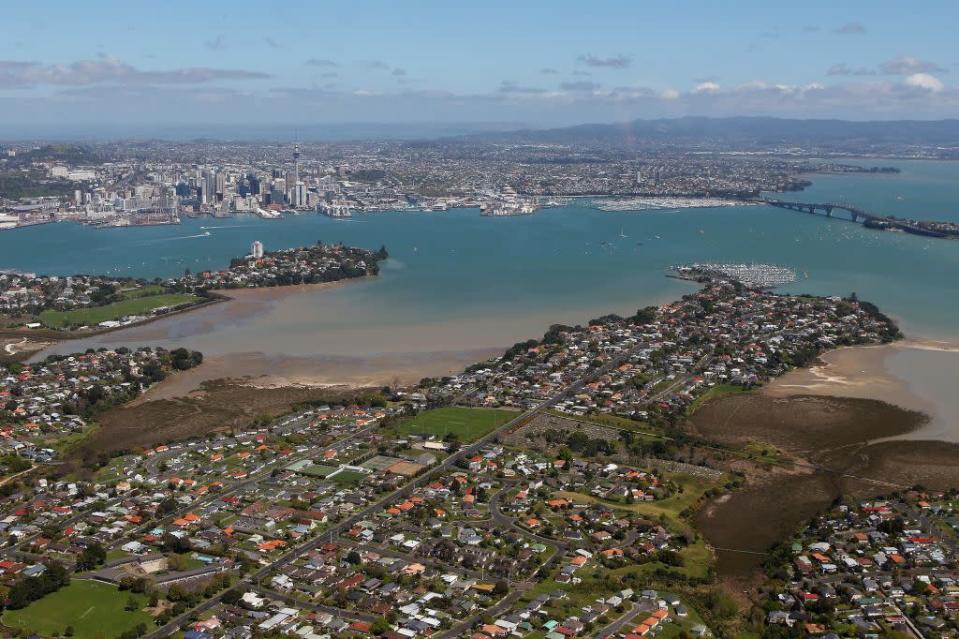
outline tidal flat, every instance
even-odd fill
[[[764,390],[719,398],[706,404],[689,420],[690,431],[714,441],[736,447],[758,442],[774,446],[795,462],[751,474],[744,488],[705,503],[695,516],[696,526],[716,550],[718,574],[723,578],[749,581],[758,572],[765,552],[840,497],[865,498],[888,494],[918,485],[940,490],[959,484],[959,443],[911,439],[889,441],[919,432],[930,422],[926,414],[874,399],[807,395],[779,396]]]

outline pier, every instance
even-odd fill
[[[880,230],[900,230],[905,232],[928,237],[943,238],[959,238],[959,224],[951,222],[942,222],[906,219],[876,214],[848,204],[831,202],[823,203],[813,203],[761,198],[753,201],[775,207],[810,214],[818,214],[832,219],[834,211],[842,211],[852,222],[860,223],[869,228]]]

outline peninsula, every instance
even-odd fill
[[[699,634],[726,622],[701,599],[719,592],[711,574],[712,552],[691,525],[690,514],[706,492],[739,485],[720,464],[683,462],[681,445],[706,446],[677,427],[706,400],[754,387],[836,346],[897,340],[899,330],[874,307],[855,298],[792,296],[747,287],[715,270],[702,271],[703,288],[671,304],[641,309],[632,317],[608,315],[577,327],[553,325],[542,339],[519,343],[497,358],[452,377],[356,399],[352,406],[314,405],[279,418],[257,417],[247,427],[184,442],[161,442],[98,462],[95,476],[78,491],[62,480],[35,484],[0,505],[11,535],[9,584],[13,602],[2,623],[33,628],[46,617],[44,601],[97,596],[83,591],[88,578],[151,596],[161,603],[149,636],[160,636],[207,618],[232,629],[253,621],[263,631],[288,619],[320,612],[329,628],[359,624],[406,629],[415,637],[428,628],[444,637],[498,636],[496,628],[526,624],[525,635],[545,622],[525,613],[541,610],[576,637],[614,624],[653,627],[669,622]],[[49,437],[68,442],[81,423],[50,399],[67,379],[62,401],[91,403],[90,383],[70,386],[93,366],[119,400],[163,373],[154,358],[177,370],[199,361],[198,354],[116,350],[70,357],[9,372],[7,412],[10,473],[18,471],[16,445],[30,440],[30,423],[43,423]],[[62,576],[34,588],[34,568]],[[48,462],[53,442],[32,457],[33,462]],[[117,615],[116,625],[134,627],[136,615]],[[29,565],[15,563],[24,551],[42,560]],[[175,585],[194,582],[188,597]],[[32,517],[24,503],[45,508]],[[71,582],[62,561],[78,575]],[[657,594],[666,586],[677,595]]]
[[[53,329],[68,337],[127,326],[170,313],[189,309],[221,299],[217,291],[242,288],[246,289],[332,282],[347,279],[376,275],[379,269],[378,263],[389,256],[384,246],[378,251],[319,242],[311,246],[268,251],[257,240],[247,256],[233,259],[226,270],[193,273],[188,270],[180,277],[149,280],[92,275],[56,276],[10,272],[0,273],[0,322],[10,328],[20,327]]]

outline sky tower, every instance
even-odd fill
[[[293,179],[294,185],[299,182],[298,162],[300,155],[298,143],[294,144],[293,156],[294,168],[293,166],[294,181]]]

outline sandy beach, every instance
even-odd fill
[[[207,357],[201,366],[178,374],[151,388],[140,401],[182,397],[197,391],[203,383],[212,380],[230,380],[236,383],[258,388],[309,387],[379,387],[390,385],[415,383],[424,377],[436,377],[458,372],[471,364],[501,353],[501,348],[426,353],[388,354],[352,357],[336,356],[279,356],[253,352]]]

